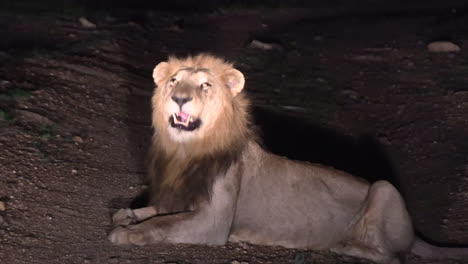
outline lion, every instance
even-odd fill
[[[372,184],[344,172],[322,165],[290,160],[273,154],[263,149],[253,128],[249,111],[249,100],[242,91],[245,83],[244,75],[223,59],[206,54],[182,58],[172,57],[154,67],[153,78],[157,87],[151,100],[154,132],[150,149],[148,172],[150,183],[150,198],[148,207],[137,209],[122,209],[113,215],[113,223],[119,226],[110,233],[109,238],[112,243],[142,245],[157,243],[184,243],[210,245],[223,245],[229,241],[307,249],[328,249],[338,253],[371,260],[380,263],[400,263],[401,256],[412,249],[417,253],[428,255],[440,249],[415,238],[411,220],[402,197],[393,185],[386,181],[378,181]],[[454,249],[447,254],[468,255],[463,249]]]

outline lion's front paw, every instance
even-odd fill
[[[136,228],[134,228],[138,226],[131,226],[127,227],[118,227],[111,232],[108,237],[108,238],[112,243],[120,245],[145,245],[149,243],[150,242],[147,235],[143,231]]]
[[[115,213],[112,217],[112,221],[114,225],[123,226],[128,226],[128,225],[136,223],[137,221],[135,214],[134,214],[132,209],[127,208],[125,209],[121,209]]]

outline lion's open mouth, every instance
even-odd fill
[[[170,123],[172,127],[187,131],[192,131],[198,128],[201,124],[201,120],[192,116],[191,115],[184,112],[177,112],[179,113],[174,113],[169,119],[169,123]]]

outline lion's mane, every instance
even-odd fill
[[[222,175],[238,160],[247,143],[255,138],[251,128],[251,124],[249,116],[249,100],[241,93],[236,95],[231,102],[225,102],[225,108],[222,113],[217,113],[223,118],[217,118],[215,125],[200,138],[189,142],[174,142],[168,134],[167,117],[163,116],[161,110],[165,104],[160,87],[155,90],[152,100],[154,133],[149,153],[148,174],[151,186],[150,193],[150,203],[155,206],[159,212],[173,212],[189,210],[201,201],[211,199],[211,188],[217,176]],[[171,56],[168,61],[169,67],[166,73],[167,77],[162,80],[160,84],[165,82],[178,70],[184,67],[209,69],[211,73],[219,79],[219,83],[224,83],[222,79],[224,70],[232,69],[232,64],[207,54],[200,55],[181,59]],[[222,89],[230,89],[227,87],[216,87]],[[203,107],[210,107],[208,104]]]

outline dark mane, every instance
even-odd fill
[[[233,163],[237,162],[241,154],[245,144],[240,144],[227,151],[212,154],[208,154],[203,156],[186,160],[180,160],[174,157],[169,157],[160,151],[149,154],[155,156],[150,158],[149,172],[151,183],[150,203],[156,207],[159,212],[176,212],[190,210],[195,205],[204,201],[208,201],[211,197],[212,186],[217,177],[222,177],[227,171]],[[175,183],[171,184],[164,181],[168,177],[175,177],[179,180]],[[175,173],[179,175],[172,175]]]

